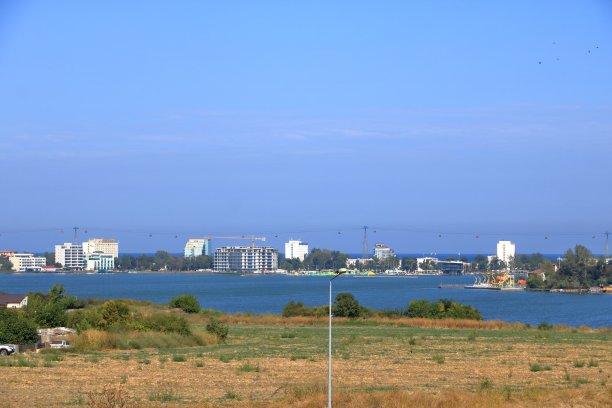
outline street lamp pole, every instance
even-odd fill
[[[334,279],[347,272],[345,269],[341,269],[336,271],[336,275],[329,281],[329,321],[328,344],[328,408],[332,408],[332,283]]]

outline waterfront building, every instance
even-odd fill
[[[0,251],[0,256],[4,256],[4,257],[8,258],[15,255],[16,253],[16,251],[4,250],[5,251]]]
[[[42,267],[46,265],[46,257],[37,257],[30,253],[15,253],[7,259],[9,259],[13,266],[12,269],[17,272],[36,271],[41,271]]]
[[[65,243],[62,245],[55,245],[55,262],[61,264],[64,268],[78,270],[82,269],[86,267],[86,259],[83,252],[83,246],[81,245],[69,243]]]
[[[298,259],[303,262],[305,258],[308,254],[308,244],[302,242],[298,240],[289,240],[285,245],[285,259]]]
[[[228,246],[217,248],[214,254],[214,270],[217,272],[230,272],[249,273],[272,272],[277,270],[278,266],[278,253],[273,247]]]
[[[440,270],[443,274],[454,275],[462,275],[465,269],[465,263],[461,261],[438,261],[436,265],[438,270]]]
[[[511,262],[513,262],[515,257],[516,247],[514,242],[510,241],[499,241],[497,244],[497,258],[505,263],[506,267],[510,267]]]
[[[346,263],[346,267],[350,269],[354,269],[358,266],[364,266],[369,265],[373,262],[373,258],[347,258]]]
[[[417,263],[417,272],[420,272],[436,270],[436,266],[439,261],[438,258],[430,257],[421,257],[423,258],[418,258],[416,259]]]
[[[110,254],[114,259],[119,257],[118,245],[118,241],[113,239],[99,238],[93,238],[86,242],[83,242],[83,253],[85,257],[96,252],[101,252],[105,254]]]
[[[382,260],[394,257],[395,255],[394,251],[389,247],[386,245],[382,243],[376,243],[374,249],[374,258],[378,258],[376,259]]]
[[[104,253],[101,251],[95,251],[95,252],[88,254],[86,258],[86,270],[99,271],[101,270],[106,271],[110,271],[114,269],[114,261],[115,257],[111,254]]]
[[[210,239],[206,238],[200,238],[196,239],[189,239],[185,246],[184,251],[184,257],[187,258],[195,257],[204,255],[209,256],[210,254]]]

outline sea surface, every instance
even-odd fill
[[[168,303],[173,296],[180,294],[192,294],[198,297],[202,307],[229,312],[269,313],[280,314],[284,305],[290,301],[301,301],[310,306],[328,304],[329,278],[320,276],[253,275],[161,274],[24,274],[0,274],[0,292],[21,294],[31,291],[47,292],[55,283],[63,284],[69,294],[82,298],[95,298],[102,299],[127,298],[151,301],[155,303]],[[344,275],[334,280],[333,293],[351,292],[363,306],[375,309],[404,309],[411,300],[418,299],[436,300],[446,298],[473,306],[478,309],[486,320],[500,320],[538,325],[543,322],[573,326],[612,327],[612,296],[516,291],[473,290],[460,288],[440,289],[437,285],[458,285],[471,284],[475,279],[471,276],[366,277],[357,277]]]

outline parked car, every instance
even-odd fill
[[[0,344],[0,355],[5,356],[7,356],[13,354],[16,350],[16,346],[12,344]]]
[[[51,342],[50,345],[51,348],[66,348],[70,347],[70,344],[68,340],[57,340]]]

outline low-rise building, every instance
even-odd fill
[[[216,249],[214,256],[214,270],[218,272],[260,273],[265,272],[273,272],[277,270],[278,266],[278,253],[273,247],[259,247],[237,246],[226,246]]]
[[[185,246],[184,251],[184,257],[188,258],[206,255],[206,256],[210,256],[210,239],[206,238],[196,238],[194,239],[189,239]]]
[[[22,308],[28,305],[28,295],[10,294],[0,294],[0,308]]]
[[[431,271],[436,270],[436,266],[438,262],[438,258],[430,257],[421,257],[423,258],[418,258],[416,259],[417,263],[417,272]]]
[[[110,271],[114,269],[114,258],[111,254],[107,254],[100,251],[95,251],[97,252],[92,253],[87,256],[86,265],[86,270],[97,271]]]
[[[436,264],[437,269],[441,271],[443,274],[454,275],[461,275],[465,272],[466,264],[461,261],[438,261]]]
[[[69,243],[65,243],[62,245],[55,245],[55,262],[61,264],[65,269],[80,270],[86,268],[86,259],[84,255],[82,245],[75,244]]]
[[[307,243],[304,243],[298,240],[289,240],[285,245],[285,259],[298,259],[303,262],[305,258],[308,254],[309,248]]]
[[[373,262],[373,258],[347,258],[346,263],[346,267],[350,269],[354,269],[358,266],[365,266],[370,264]]]
[[[13,270],[18,272],[35,271],[41,271],[42,267],[46,265],[46,257],[41,257],[35,256],[30,253],[16,253],[8,258],[13,266]]]

